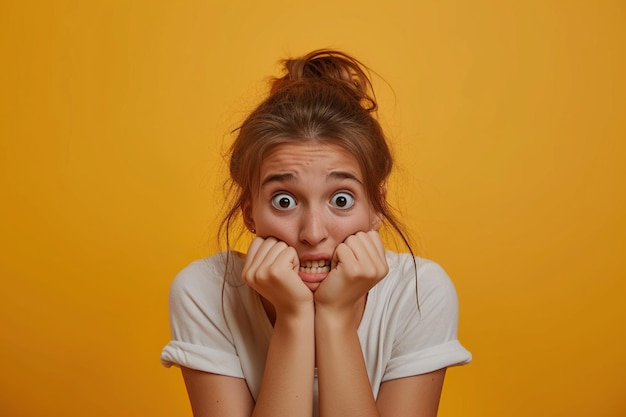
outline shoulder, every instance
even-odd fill
[[[241,332],[237,328],[231,328],[228,321],[234,315],[233,302],[237,293],[229,289],[249,288],[231,285],[238,278],[242,260],[233,252],[222,252],[207,258],[192,262],[179,272],[171,284],[169,296],[169,314],[172,339],[162,352],[162,361],[167,366],[175,364],[198,370],[238,377],[243,377],[235,343]]]
[[[458,302],[454,285],[445,270],[434,261],[406,254],[387,253],[389,273],[370,293],[365,310],[369,321],[363,332],[364,340],[370,340],[371,335],[375,336],[373,346],[382,340],[388,355],[381,381],[422,374],[453,365],[466,363],[471,360],[471,354],[458,342]]]
[[[440,366],[446,366],[450,364],[469,360],[468,354],[459,344],[457,338],[459,309],[456,291],[452,281],[444,269],[434,261],[406,254],[396,254],[388,251],[387,255],[390,266],[390,271],[372,297],[378,305],[380,315],[386,318],[387,327],[394,335],[389,337],[394,340],[394,350],[397,354],[420,351],[433,353],[437,349],[444,351],[449,348],[460,357]]]
[[[203,285],[207,285],[214,281],[223,282],[224,278],[235,283],[233,279],[237,278],[242,267],[243,262],[241,257],[238,253],[230,251],[225,251],[206,258],[200,259],[192,262],[180,271],[176,276],[173,282],[172,286]]]
[[[221,289],[225,283],[236,285],[239,283],[242,264],[241,257],[235,252],[221,252],[209,257],[193,261],[178,273],[174,279],[170,287],[170,303],[174,303],[178,300],[187,299],[197,299],[200,294],[205,301],[213,294],[221,295]]]
[[[445,293],[454,292],[454,286],[450,278],[444,269],[437,263],[431,260],[419,257],[415,257],[408,253],[398,253],[387,251],[386,255],[389,266],[389,273],[381,283],[390,289],[405,291],[411,289],[420,291],[420,302],[425,301],[427,297],[432,297],[434,293]]]
[[[430,322],[435,327],[446,321],[455,329],[458,315],[458,302],[456,290],[452,281],[444,269],[437,263],[431,260],[413,256],[407,253],[400,254],[388,251],[387,256],[390,271],[387,276],[376,286],[374,299],[391,314],[403,322],[413,321],[423,326]]]

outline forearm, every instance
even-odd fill
[[[318,309],[315,322],[316,357],[317,361],[320,407],[320,417],[379,417],[378,410],[374,399],[357,333],[357,324],[350,320],[338,320],[337,317]]]
[[[300,317],[282,319],[279,314],[276,320],[268,352],[262,384],[253,414],[254,417],[311,417],[312,413],[314,369],[315,363],[313,310],[311,306],[311,312]]]

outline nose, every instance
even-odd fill
[[[307,210],[303,215],[301,219],[300,235],[299,236],[300,241],[312,246],[317,245],[325,241],[328,237],[328,226],[326,218],[322,212],[315,210]]]

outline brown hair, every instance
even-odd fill
[[[235,141],[230,148],[229,157],[230,180],[226,187],[233,199],[220,226],[220,235],[225,235],[227,248],[230,248],[229,234],[235,220],[258,190],[261,165],[266,155],[279,145],[306,142],[337,145],[345,149],[356,158],[363,174],[368,197],[374,209],[381,214],[381,219],[396,231],[411,253],[413,252],[400,224],[386,200],[385,185],[393,165],[392,156],[383,131],[375,115],[377,105],[368,70],[361,62],[344,53],[332,50],[316,50],[302,57],[283,60],[284,76],[272,80],[269,96],[246,118],[236,133]]]

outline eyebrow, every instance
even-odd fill
[[[346,179],[353,180],[359,183],[359,184],[363,184],[361,180],[354,174],[352,172],[344,171],[332,171],[328,174],[327,179]]]
[[[262,180],[261,186],[264,186],[269,183],[274,182],[295,182],[296,178],[292,173],[280,173],[278,174],[273,174],[269,175]]]
[[[265,186],[269,183],[276,182],[296,182],[296,176],[291,173],[278,173],[269,175],[262,180],[261,186]],[[359,184],[363,184],[361,180],[354,174],[350,172],[346,171],[332,171],[327,175],[327,179],[336,179],[341,180],[346,179],[355,181],[359,183]]]

